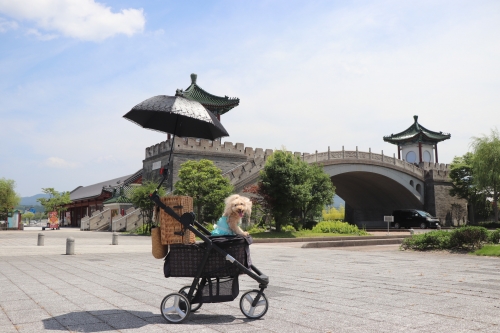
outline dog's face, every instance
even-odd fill
[[[236,213],[241,218],[243,217],[244,213],[247,209],[246,202],[241,199],[238,198],[231,203],[231,208],[232,212]]]

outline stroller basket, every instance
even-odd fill
[[[194,213],[185,213],[180,217],[173,209],[161,202],[158,195],[155,191],[150,197],[162,210],[181,223],[184,229],[192,232],[204,242],[190,245],[176,244],[169,245],[170,250],[165,259],[164,270],[165,277],[195,277],[191,285],[182,287],[178,292],[170,293],[162,300],[160,308],[163,317],[170,323],[179,323],[186,319],[189,314],[198,310],[205,303],[213,303],[231,301],[237,297],[239,292],[239,285],[238,278],[240,274],[245,274],[259,283],[259,289],[247,291],[242,295],[239,303],[241,312],[249,319],[258,319],[266,314],[269,303],[264,293],[269,283],[269,278],[253,265],[250,257],[249,246],[252,242],[251,237],[211,237],[209,231],[196,221]]]
[[[201,303],[212,303],[233,301],[237,297],[239,293],[239,289],[238,276],[233,277],[225,278],[209,278],[203,279],[200,285],[199,289],[197,293],[191,302],[192,304]]]
[[[204,255],[207,247],[203,244],[184,245],[180,244],[170,245],[170,251],[165,259],[164,270],[165,277],[195,277]],[[211,251],[201,276],[204,277],[220,277],[235,276],[244,273],[219,253],[215,251]],[[249,250],[248,243],[243,239],[228,240],[216,243],[235,259],[240,262],[246,267],[250,267],[251,262],[249,259]]]

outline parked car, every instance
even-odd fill
[[[397,210],[393,211],[394,222],[391,223],[391,226],[396,229],[403,228],[418,227],[422,229],[431,228],[440,228],[440,223],[439,218],[434,217],[427,212],[421,210],[411,209],[407,209],[403,210]]]

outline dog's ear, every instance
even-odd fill
[[[249,198],[245,197],[241,197],[245,199],[244,200],[246,205],[246,210],[248,221],[249,222],[250,222],[250,218],[252,210],[252,202]]]
[[[236,194],[232,194],[234,195],[231,195],[224,200],[225,204],[225,206],[223,216],[230,216],[232,212],[232,204],[235,199],[239,197],[240,196]]]

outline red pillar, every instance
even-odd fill
[[[438,157],[437,142],[435,145],[435,163],[439,163],[438,161]]]
[[[422,158],[422,145],[420,141],[419,143],[419,163],[423,161]]]
[[[170,140],[171,138],[171,134],[169,133],[167,133],[167,140]]]
[[[217,118],[220,122],[220,114],[217,114]]]
[[[401,150],[399,144],[398,147],[398,159],[401,159]]]

